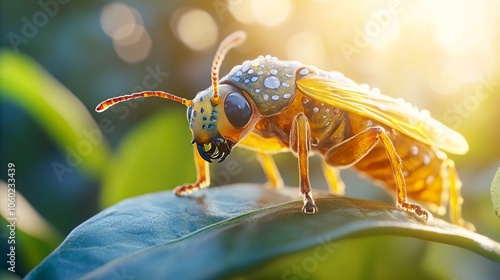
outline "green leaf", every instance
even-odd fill
[[[81,167],[92,175],[100,174],[109,154],[109,149],[97,124],[82,103],[66,88],[56,80],[32,59],[24,55],[3,48],[0,52],[0,99],[16,104],[33,117],[67,156],[72,160],[66,163],[71,167]]]
[[[297,198],[297,188],[286,188],[275,190],[256,185],[241,184],[203,190],[189,196],[180,198],[169,192],[144,195],[123,201],[105,210],[78,227],[70,234],[58,249],[28,275],[27,279],[71,279],[83,277],[94,279],[218,279],[252,272],[274,260],[290,256],[300,256],[308,248],[326,247],[333,255],[338,247],[336,243],[353,237],[387,235],[405,236],[462,247],[497,262],[500,262],[500,244],[484,236],[477,234],[435,218],[424,224],[405,212],[386,204],[326,194],[319,195],[316,201],[320,211],[314,215],[306,215],[301,212],[302,201],[289,201]],[[384,247],[385,254],[394,254],[393,258],[412,257],[407,249]],[[364,267],[366,263],[359,263],[357,267]],[[389,269],[396,269],[392,263]],[[355,262],[349,265],[356,267]]]
[[[142,194],[171,189],[187,182],[194,182],[196,177],[189,129],[184,117],[184,113],[179,110],[159,113],[138,126],[124,137],[106,170],[103,177],[103,182],[101,190],[101,206],[106,207],[127,198]]]

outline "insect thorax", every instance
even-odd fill
[[[292,102],[295,96],[295,92],[296,88],[295,84],[296,70],[302,66],[301,62],[291,61],[281,61],[274,57],[268,56],[260,56],[256,59],[251,61],[246,61],[241,65],[234,67],[221,81],[221,83],[228,83],[248,93],[257,107],[260,113],[264,116],[270,116],[278,114],[289,106]]]

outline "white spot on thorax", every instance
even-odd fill
[[[267,88],[272,89],[277,89],[280,85],[280,80],[278,78],[274,76],[270,76],[270,77],[265,78],[264,82],[264,86]]]

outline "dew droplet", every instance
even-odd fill
[[[284,87],[288,87],[287,88],[291,85],[286,82],[282,82],[282,86]]]
[[[277,75],[278,71],[275,69],[271,69],[270,72],[271,75]]]
[[[277,94],[273,95],[272,98],[271,96],[272,100],[276,101],[279,100],[279,95],[275,95]]]
[[[266,102],[269,98],[268,94],[264,94],[263,97],[263,98]]]
[[[301,69],[299,73],[302,75],[307,75],[309,72],[309,70],[305,68]]]
[[[284,100],[285,99],[289,99],[291,96],[291,94],[289,93],[287,93],[283,95]]]

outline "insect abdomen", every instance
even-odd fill
[[[406,183],[406,190],[408,197],[420,201],[424,201],[439,206],[443,204],[443,190],[446,174],[442,174],[442,169],[443,163],[447,158],[446,154],[426,144],[415,140],[390,128],[386,127],[382,125],[386,130],[402,162],[403,169],[403,173]],[[392,167],[387,157],[387,153],[381,144],[379,144],[353,167],[359,171],[374,179],[383,183],[384,187],[391,191],[395,191],[396,187],[393,174]],[[352,123],[357,121],[363,117],[350,117]],[[358,122],[354,129],[361,129]],[[369,125],[379,125],[373,122]],[[366,122],[371,120],[364,120],[366,125]]]

